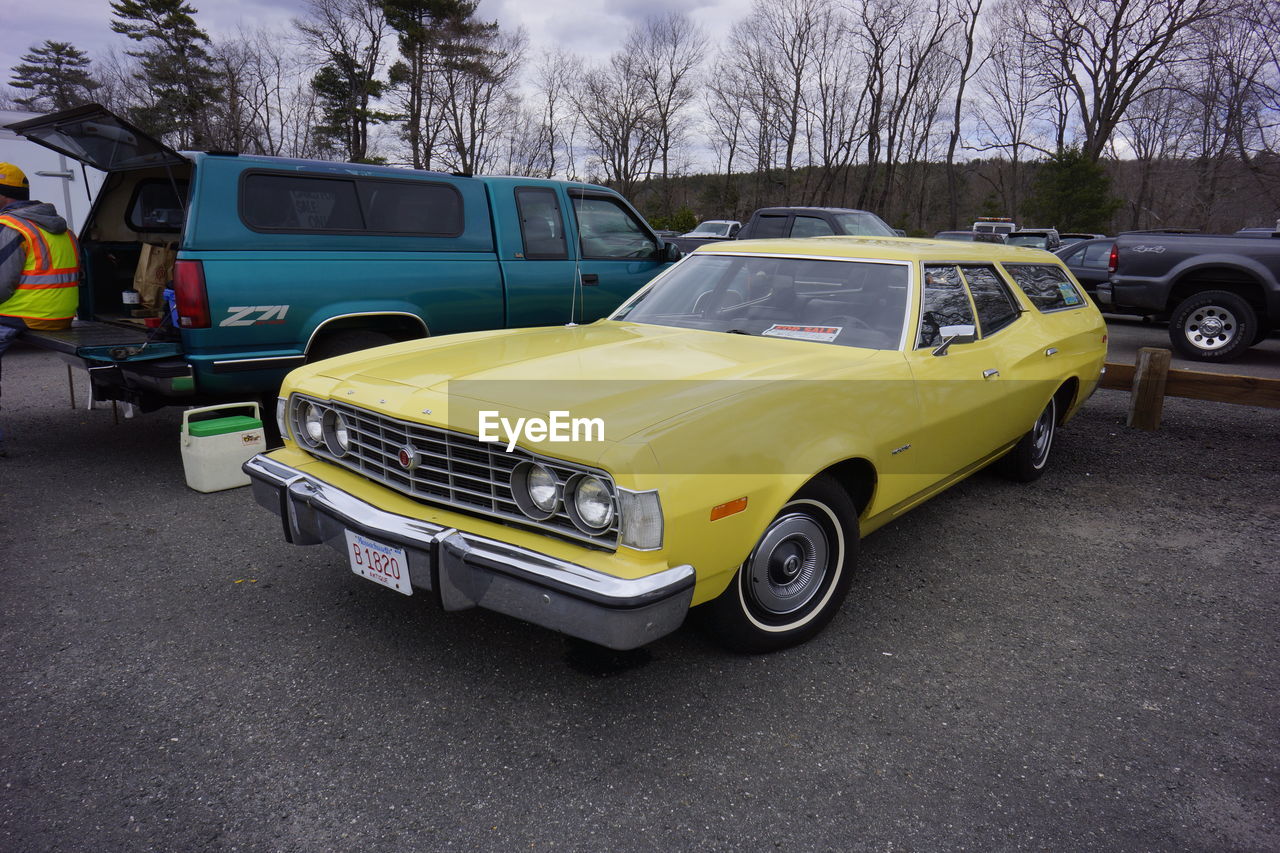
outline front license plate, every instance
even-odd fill
[[[362,577],[388,587],[406,595],[412,594],[405,550],[381,543],[346,529],[345,534],[352,571]]]

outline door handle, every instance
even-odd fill
[[[598,285],[599,279],[598,274],[592,274],[589,273],[581,275],[581,283],[585,286],[593,286]]]
[[[1049,347],[1045,352],[1045,356],[1048,357],[1058,354],[1058,349],[1055,347]]]
[[[1000,376],[999,375],[999,369],[987,369],[983,371],[983,375],[984,379],[988,379]]]

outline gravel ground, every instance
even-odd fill
[[[0,849],[7,851],[654,850],[1280,850],[1280,411],[1170,399],[1159,433],[1126,429],[1127,394],[1102,391],[1059,437],[1050,473],[1028,487],[983,472],[868,538],[851,598],[827,632],[804,647],[764,657],[729,656],[685,629],[636,654],[602,656],[541,630],[487,612],[443,613],[354,577],[330,550],[290,547],[244,489],[201,495],[184,486],[173,410],[113,423],[110,409],[69,410],[61,361],[20,347],[5,357],[4,412],[12,455],[0,461],[0,630],[6,662],[0,688]]]

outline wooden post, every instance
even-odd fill
[[[1131,407],[1127,422],[1128,426],[1150,431],[1158,430],[1161,421],[1165,391],[1172,354],[1168,349],[1144,347],[1139,349],[1133,380]]]

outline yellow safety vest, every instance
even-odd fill
[[[22,318],[31,329],[62,329],[70,326],[78,305],[78,286],[80,275],[77,242],[70,231],[54,235],[27,220],[8,215],[0,217],[0,225],[12,228],[21,234],[25,243],[26,261],[12,297],[0,304],[0,315]]]

